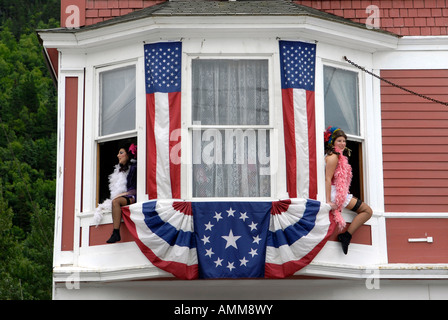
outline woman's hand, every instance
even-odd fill
[[[331,210],[336,210],[337,209],[337,205],[335,203],[331,202],[327,202],[328,206],[329,204],[331,208]]]

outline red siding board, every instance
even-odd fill
[[[443,196],[431,196],[419,197],[415,198],[414,196],[393,196],[394,198],[394,202],[399,205],[407,205],[411,202],[413,202],[413,205],[444,205],[444,201]],[[386,195],[385,199],[389,198]]]
[[[432,137],[429,139],[426,137],[399,137],[393,136],[395,137],[384,137],[383,140],[383,146],[391,145],[395,145],[399,144],[404,145],[411,144],[424,145],[422,144],[429,145],[436,145],[441,146],[441,145],[446,143],[446,138],[444,137]]]
[[[394,205],[389,205],[387,208],[388,212],[410,212],[408,213],[417,212],[429,212],[428,210],[429,206],[431,208],[431,212],[446,212],[446,205],[433,205],[427,206],[429,205],[405,204],[407,205],[399,204],[392,204]]]
[[[367,245],[372,245],[371,226],[369,225],[362,225],[353,236],[351,243]],[[340,231],[336,229],[334,233],[330,236],[328,240],[331,241],[338,241],[337,236],[341,233]],[[348,222],[346,228],[341,232],[345,232],[348,228],[350,224]]]
[[[429,140],[432,137],[439,137],[444,138],[448,137],[448,128],[428,128],[424,129],[412,128],[387,128],[383,126],[383,137],[393,136],[398,137],[428,137]]]
[[[419,188],[404,187],[402,188],[385,188],[385,195],[388,196],[414,196],[418,195],[431,196],[443,196],[448,192],[448,188]]]
[[[99,225],[98,227],[94,226],[89,226],[89,246],[103,245],[107,245],[106,241],[107,241],[112,233],[113,228],[113,224],[106,224],[104,225]],[[134,241],[134,239],[124,223],[122,223],[120,229],[121,243]]]
[[[382,103],[382,111],[396,111],[415,112],[413,111],[420,112],[422,109],[421,104],[419,103],[402,103],[396,102],[398,103]],[[435,104],[427,104],[425,107],[424,111],[426,112],[430,112],[434,111],[439,112],[440,110],[440,106]]]
[[[381,87],[382,119],[385,208],[387,212],[448,212],[448,107],[429,101],[386,84],[382,82]],[[390,80],[405,87],[443,101],[448,101],[448,70],[382,70],[381,75]]]
[[[447,179],[448,181],[448,171],[434,171],[426,170],[428,171],[406,170],[408,171],[404,170],[401,171],[395,170],[392,171],[386,171],[384,175],[385,180],[386,179],[397,179],[402,178],[403,174],[405,175],[410,179]]]
[[[425,110],[425,108],[430,106],[427,105],[433,104],[432,103],[432,102],[421,97],[414,95],[410,94],[406,95],[397,95],[393,94],[395,95],[384,95],[382,98],[382,102],[387,103],[419,103],[426,104],[427,106],[422,106],[421,110]],[[433,94],[432,98],[442,101],[447,101],[446,96],[434,95]]]
[[[441,170],[446,170],[446,163],[440,162],[411,162],[407,163],[403,162],[385,162],[384,165],[384,170],[436,170],[443,171]]]

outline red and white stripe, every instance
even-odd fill
[[[147,192],[150,199],[176,199],[180,198],[180,145],[181,109],[181,92],[167,93],[163,93],[157,92],[152,94],[147,94],[147,168],[146,172],[147,176]]]
[[[315,105],[314,92],[303,89],[282,89],[284,128],[287,177],[287,185],[289,197],[294,198],[307,198],[316,199],[317,191],[316,143],[315,124]]]

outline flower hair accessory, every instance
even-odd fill
[[[334,137],[334,133],[339,130],[341,129],[337,127],[335,127],[329,126],[326,130],[324,134],[324,140],[328,145],[332,145]]]
[[[133,155],[135,158],[137,154],[137,146],[135,144],[131,144],[129,148],[129,150]]]

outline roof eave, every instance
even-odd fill
[[[217,16],[201,16],[201,20],[194,16],[163,16],[159,15],[138,19],[134,19],[95,28],[63,29],[37,30],[46,47],[87,49],[123,40],[138,39],[150,40],[152,35],[181,38],[213,36],[224,37],[228,36],[237,37],[247,36],[256,37],[295,37],[305,31],[314,40],[341,44],[341,40],[349,46],[361,47],[370,51],[385,50],[396,48],[399,36],[393,34],[381,32],[343,23],[308,15],[276,15],[264,16],[260,15],[240,16],[235,15]]]

